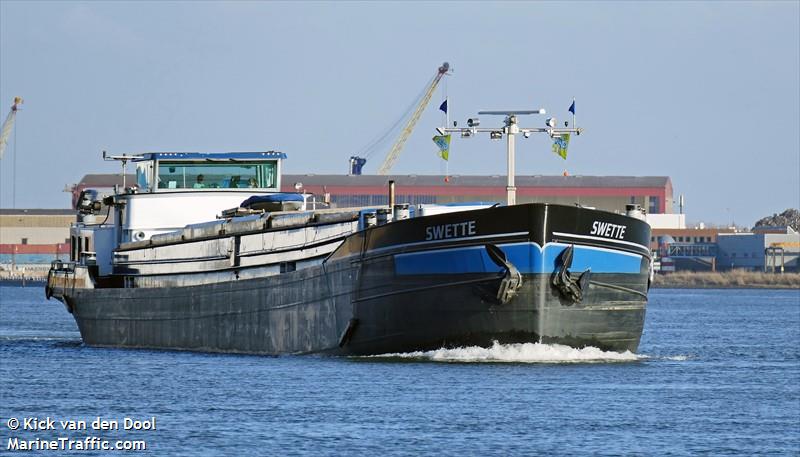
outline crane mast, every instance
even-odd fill
[[[378,170],[378,175],[387,175],[397,160],[407,140],[412,132],[422,113],[424,111],[441,79],[448,71],[450,67],[448,62],[444,62],[438,69],[437,75],[434,78],[421,100],[413,114],[408,121]]]

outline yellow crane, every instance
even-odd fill
[[[3,157],[8,140],[12,132],[15,119],[18,108],[18,106],[24,102],[21,97],[15,97],[10,111],[0,130],[0,160]]]
[[[385,175],[389,173],[394,164],[397,160],[408,138],[411,134],[432,96],[442,77],[447,74],[450,69],[449,63],[445,62],[437,69],[437,72],[432,80],[425,88],[423,94],[419,97],[413,112],[407,121],[400,134],[393,144],[389,152],[385,158],[378,171],[378,175]],[[364,158],[359,155],[351,155],[350,160],[349,174],[354,175],[360,175],[362,169],[370,155],[374,152],[376,148],[387,136],[391,134],[394,130],[411,110],[414,105],[412,104],[407,112],[397,122],[378,138],[363,149],[361,152],[369,151]]]
[[[413,114],[408,120],[401,133],[384,160],[378,171],[378,175],[387,175],[399,157],[406,142],[416,125],[421,115],[431,98],[442,77],[448,72],[450,67],[448,62],[444,62],[438,69],[436,74]]]
[[[23,104],[23,99],[20,97],[15,97],[9,113],[0,130],[0,159],[2,159],[9,139],[13,130],[15,133],[15,120],[19,105]],[[12,208],[16,208],[16,159],[17,155],[16,148],[16,133],[14,137],[14,142],[12,166]]]

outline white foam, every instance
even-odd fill
[[[664,357],[665,360],[678,361],[685,361],[687,360],[691,357],[687,355],[678,355],[676,356],[670,356]]]
[[[692,358],[692,355],[686,355],[664,356],[657,356],[641,354],[638,354],[639,360],[649,360],[658,361],[662,360],[671,361],[686,361]]]
[[[540,363],[589,363],[612,362],[630,362],[640,360],[639,356],[629,351],[622,353],[610,351],[604,351],[595,347],[573,348],[568,346],[556,344],[525,343],[513,344],[500,344],[495,341],[492,346],[488,348],[474,346],[449,349],[444,348],[430,351],[424,351],[384,354],[370,357],[377,358],[392,358],[415,359],[443,362],[485,362]]]
[[[48,330],[44,331],[36,330],[12,330],[0,332],[0,340],[5,341],[51,341],[72,340],[76,340],[80,341],[80,334],[76,331],[58,331]]]

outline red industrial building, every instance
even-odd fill
[[[389,176],[369,175],[308,175],[283,175],[282,190],[290,193],[300,186],[305,191],[320,195],[328,194],[332,204],[339,207],[381,205],[388,203],[388,181],[395,180],[397,201],[414,204],[480,201],[506,202],[506,176],[462,176],[400,175]],[[587,176],[539,176],[516,176],[515,181],[517,189],[517,203],[546,202],[572,205],[577,204],[613,211],[623,211],[627,203],[638,203],[650,213],[672,213],[673,188],[669,177]]]

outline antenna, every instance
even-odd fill
[[[129,155],[124,153],[121,155],[109,155],[104,149],[102,152],[102,157],[104,161],[112,161],[114,160],[121,161],[122,169],[122,185],[123,193],[126,186],[126,165],[129,160],[138,159],[144,159],[144,156],[140,154],[131,154]]]
[[[517,115],[546,114],[546,110],[541,108],[533,110],[489,110],[479,111],[478,115],[500,115],[505,116],[503,127],[480,127],[479,117],[467,119],[467,127],[459,128],[455,127],[449,128],[437,128],[437,132],[459,133],[463,139],[475,136],[478,132],[489,133],[492,140],[500,140],[505,133],[507,140],[507,164],[508,168],[507,179],[507,205],[516,205],[515,168],[515,136],[521,132],[526,139],[533,133],[547,133],[551,138],[560,139],[562,134],[575,133],[579,135],[583,130],[574,126],[570,128],[555,128],[555,118],[548,119],[544,128],[522,128],[518,127]]]

